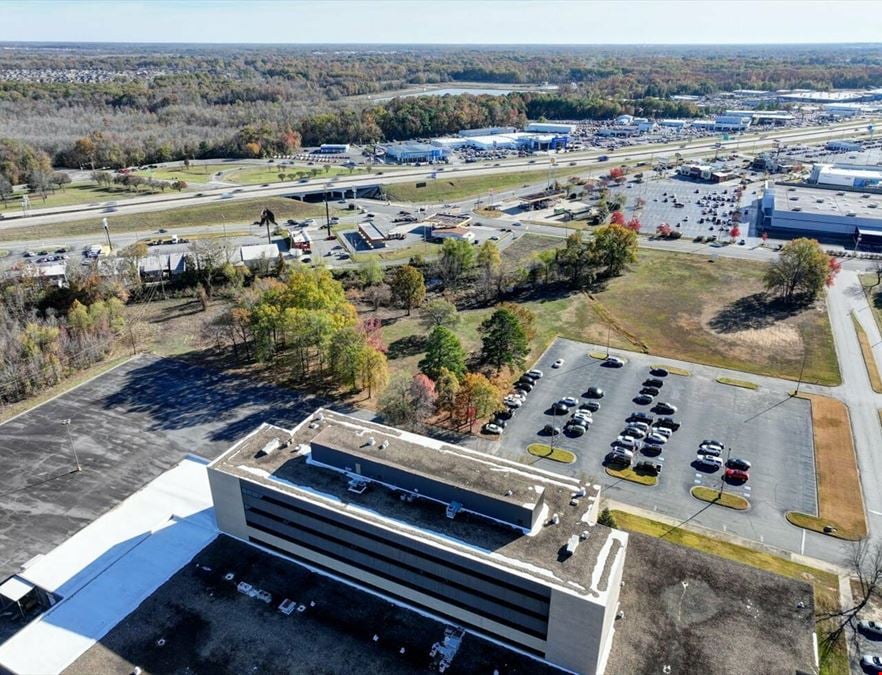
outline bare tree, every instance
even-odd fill
[[[859,615],[872,600],[882,598],[882,543],[865,539],[853,544],[845,561],[847,567],[851,573],[852,583],[852,599],[850,606],[819,612],[816,617],[818,622],[824,625],[822,644],[825,652],[833,647],[850,627],[854,632]]]

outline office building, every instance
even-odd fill
[[[628,535],[596,524],[600,487],[458,446],[320,409],[291,431],[264,424],[211,464],[208,471],[218,525],[222,532],[281,554],[373,593],[448,621],[577,673],[603,673],[612,641]]]
[[[401,142],[383,146],[386,157],[397,163],[426,162],[433,162],[442,160],[445,153],[444,149],[427,143],[409,142]]]

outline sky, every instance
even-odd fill
[[[882,37],[882,1],[876,0],[739,0],[309,0],[0,0],[0,41],[132,42],[345,44],[661,44],[834,43],[879,42]]]

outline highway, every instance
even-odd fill
[[[0,230],[22,226],[74,221],[95,218],[98,232],[100,217],[168,210],[188,206],[216,203],[223,199],[235,200],[282,196],[293,197],[315,193],[326,189],[336,192],[354,188],[432,180],[433,173],[441,181],[448,175],[460,178],[546,170],[571,168],[593,169],[603,174],[613,165],[646,161],[650,163],[657,158],[673,159],[677,153],[684,159],[703,157],[717,150],[717,137],[705,137],[690,142],[635,146],[607,152],[598,149],[525,159],[521,158],[503,159],[498,162],[440,167],[391,168],[382,175],[340,176],[335,179],[317,178],[306,182],[281,182],[268,185],[210,188],[198,193],[164,194],[116,200],[114,210],[109,212],[107,202],[31,210],[26,217],[21,213],[7,213],[0,223]],[[762,133],[747,134],[719,143],[724,152],[756,152],[773,149],[776,143],[811,143],[846,136],[850,138],[867,135],[867,126],[882,120],[862,120],[817,127],[773,129]],[[598,158],[605,154],[609,161],[599,162]]]

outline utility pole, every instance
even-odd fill
[[[81,472],[81,467],[76,450],[73,443],[70,430],[71,420],[70,418],[61,420],[61,424],[65,426],[67,439],[69,448],[74,458],[77,472]]]
[[[722,500],[723,495],[725,488],[725,468],[721,480],[719,494],[719,499]],[[726,447],[726,460],[724,466],[727,466],[731,455],[731,447]]]
[[[326,214],[326,221],[327,237],[329,240],[332,236],[331,227],[329,212],[328,197],[327,186],[324,193],[324,203]]]

